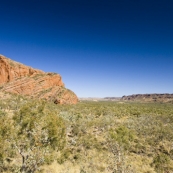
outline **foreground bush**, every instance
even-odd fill
[[[46,163],[50,164],[50,163],[54,161],[55,157],[55,153],[60,150],[65,146],[65,126],[62,118],[58,117],[56,113],[45,108],[45,102],[32,102],[25,105],[18,111],[17,111],[14,116],[12,120],[8,116],[2,115],[0,118],[0,126],[1,154],[0,152],[1,169],[7,170],[11,170],[12,172],[19,171],[23,173],[32,173],[39,169],[40,166]],[[15,159],[12,166],[12,164],[9,164]]]

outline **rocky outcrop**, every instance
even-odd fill
[[[159,102],[161,103],[166,102],[170,102],[170,104],[173,100],[173,94],[169,94],[165,93],[166,94],[137,94],[133,95],[125,96],[122,97],[121,100],[126,101],[134,101],[149,102]]]
[[[4,57],[6,56],[0,55],[0,84],[4,84],[5,83],[10,82],[18,78],[20,78],[26,76],[31,76],[37,74],[43,74],[44,72],[40,70],[32,69],[34,68],[29,67],[17,62],[11,60],[11,59]]]
[[[37,98],[44,99],[52,101],[57,104],[73,104],[77,103],[78,99],[76,95],[71,91],[65,88],[60,75],[56,73],[46,73],[40,70],[34,69],[17,62],[13,61],[12,60],[1,55],[0,56],[0,90],[3,91],[27,96],[33,98]]]

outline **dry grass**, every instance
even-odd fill
[[[115,156],[114,156],[110,149],[114,147],[118,144],[122,149],[121,158],[120,158],[130,173],[160,173],[158,169],[173,172],[173,113],[173,108],[171,104],[136,103],[112,102],[90,102],[81,102],[76,105],[55,105],[51,103],[46,103],[46,109],[56,111],[58,116],[62,117],[66,125],[66,138],[67,142],[65,148],[61,151],[58,152],[55,161],[51,164],[42,166],[43,173],[91,173],[95,172],[100,173],[102,172],[107,173],[112,173],[113,166],[118,167],[119,162],[115,162],[118,155],[118,151]],[[14,111],[18,110],[25,104],[32,101],[26,98],[13,95],[4,95],[4,93],[0,93],[0,94],[4,99],[0,101],[1,111],[9,110],[6,113],[12,116]],[[153,160],[158,156],[166,155],[166,156],[170,162],[162,164],[162,161],[157,160],[157,163]],[[113,141],[111,146],[109,141]],[[156,164],[161,167],[156,168]],[[8,104],[7,108],[3,106]],[[111,169],[109,165],[113,165]]]

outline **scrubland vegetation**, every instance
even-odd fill
[[[149,103],[110,102],[80,102],[75,105],[57,105],[39,100],[32,100],[16,95],[11,95],[0,100],[0,172],[8,173],[12,172],[16,173],[20,172],[27,173],[41,172],[46,173],[99,173],[103,172],[108,173],[173,173],[173,104]]]

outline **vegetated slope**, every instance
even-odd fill
[[[167,102],[173,103],[173,94],[170,94],[166,93],[164,94],[136,94],[127,96],[123,96],[121,99],[121,100],[126,101],[135,101],[150,102],[158,102],[162,103]]]
[[[54,102],[57,104],[73,104],[77,103],[78,99],[76,95],[71,91],[65,88],[60,75],[55,73],[46,73],[40,70],[34,69],[17,62],[11,60],[11,59],[7,58],[4,56],[0,55],[0,90],[2,91],[19,94],[28,96],[32,98],[39,98],[49,100]]]
[[[18,131],[21,136],[20,125],[24,133],[33,134],[35,138],[30,138],[33,140],[25,140],[25,146],[34,145],[34,150],[38,151],[39,157],[45,150],[41,147],[44,143],[44,139],[39,141],[40,133],[46,132],[46,128],[40,131],[41,127],[47,122],[46,126],[51,127],[54,123],[54,119],[49,119],[50,114],[57,116],[62,128],[65,128],[62,134],[62,139],[67,142],[59,143],[53,135],[53,139],[62,147],[53,152],[53,156],[44,160],[40,166],[44,173],[49,172],[54,173],[61,172],[78,173],[85,172],[90,173],[94,172],[101,173],[123,172],[136,173],[146,173],[173,172],[173,148],[172,144],[173,138],[173,109],[172,104],[164,103],[165,104],[155,103],[136,103],[124,102],[124,104],[117,102],[81,102],[75,105],[56,105],[50,102],[31,99],[15,94],[6,93],[0,92],[1,99],[0,100],[0,145],[4,150],[0,149],[0,156],[1,168],[8,172],[15,172],[22,162],[21,156],[17,154],[18,150],[10,143],[18,141],[15,144],[23,144],[24,136],[20,138],[14,138]],[[4,129],[13,128],[12,119],[15,123],[10,140],[5,141],[6,145],[3,145]],[[34,155],[32,159],[38,159]],[[31,136],[26,135],[27,139]],[[52,128],[51,133],[55,131]],[[37,115],[41,120],[37,119]],[[45,136],[45,139],[50,139]],[[15,139],[13,142],[11,139]]]

